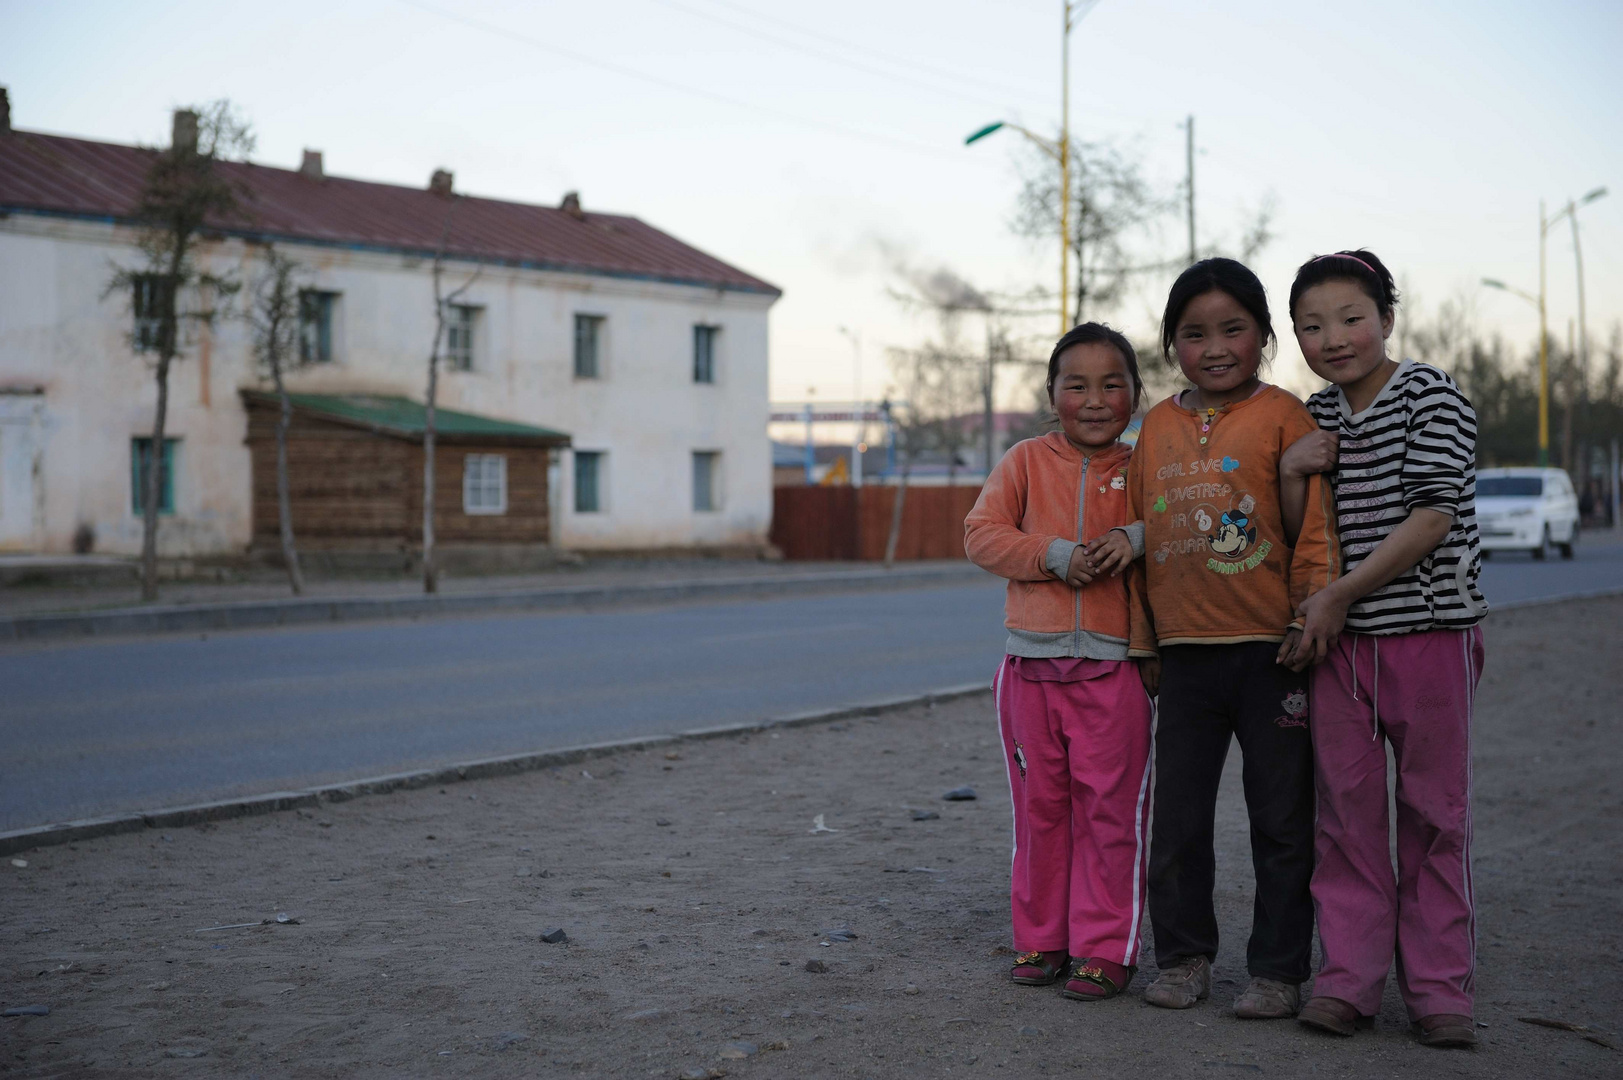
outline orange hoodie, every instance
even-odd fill
[[[1145,418],[1129,470],[1128,485],[1133,515],[1145,523],[1147,595],[1154,625],[1136,626],[1130,649],[1134,655],[1152,655],[1159,645],[1281,641],[1300,601],[1338,576],[1339,562],[1332,497],[1322,475],[1309,478],[1304,520],[1294,552],[1283,536],[1277,464],[1284,449],[1317,426],[1303,404],[1287,391],[1267,384],[1258,393],[1208,414],[1181,407],[1177,394],[1154,407]]]
[[[1081,589],[1072,589],[1063,579],[1074,548],[1115,528],[1124,528],[1132,541],[1143,532],[1132,528],[1126,488],[1130,448],[1120,442],[1086,456],[1059,431],[1012,446],[994,469],[965,523],[965,547],[970,559],[985,570],[1007,579],[1006,624],[1011,633],[1006,648],[1011,655],[1126,660],[1131,629],[1129,593],[1142,594],[1142,566],[1137,561],[1124,575],[1097,579]],[[1141,542],[1135,541],[1135,554],[1142,550]]]

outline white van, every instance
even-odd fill
[[[1572,559],[1578,536],[1579,514],[1578,501],[1566,473],[1559,468],[1490,468],[1477,472],[1476,507],[1481,547],[1484,555],[1496,550],[1526,550],[1536,559],[1545,559],[1553,547],[1558,548],[1563,559]]]

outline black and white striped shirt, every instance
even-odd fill
[[[1339,462],[1332,477],[1344,571],[1350,571],[1417,507],[1453,514],[1453,524],[1442,543],[1412,568],[1350,606],[1345,629],[1359,633],[1386,634],[1471,627],[1485,615],[1488,606],[1478,587],[1480,556],[1474,500],[1477,421],[1473,407],[1447,373],[1428,365],[1405,360],[1366,410],[1353,415],[1341,388],[1334,385],[1313,395],[1306,404],[1320,428],[1339,435]]]

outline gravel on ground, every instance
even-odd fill
[[[1009,798],[988,696],[885,715],[623,753],[570,768],[375,797],[299,812],[38,849],[0,864],[0,1011],[42,1005],[50,1014],[0,1017],[0,1075],[24,1077],[295,1076],[889,1077],[1090,1075],[1491,1077],[1623,1075],[1623,797],[1623,599],[1610,597],[1491,615],[1475,742],[1480,1048],[1447,1052],[1418,1046],[1391,985],[1375,1029],[1341,1041],[1289,1023],[1235,1020],[1251,901],[1248,846],[1234,753],[1219,807],[1219,911],[1224,942],[1211,1001],[1181,1013],[1146,1006],[1150,954],[1128,992],[1111,1002],[1083,1003],[1008,983]],[[945,802],[942,794],[967,784],[979,798]]]

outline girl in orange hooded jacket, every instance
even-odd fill
[[[1129,984],[1140,945],[1146,890],[1152,708],[1146,685],[1127,649],[1142,615],[1141,525],[1134,527],[1125,490],[1130,448],[1119,442],[1142,393],[1136,355],[1125,337],[1102,324],[1090,323],[1073,328],[1056,344],[1048,364],[1047,391],[1062,430],[1012,446],[991,474],[966,522],[966,552],[978,566],[1007,579],[1007,653],[993,684],[1013,799],[1015,843],[1011,885],[1016,984],[1047,985],[1064,979],[1064,995],[1083,1001],[1113,997]]]

